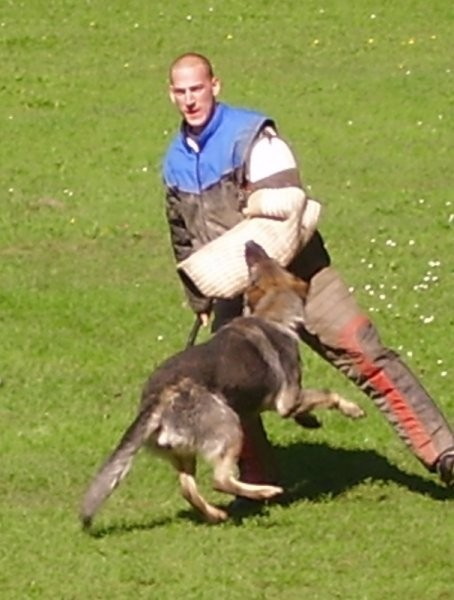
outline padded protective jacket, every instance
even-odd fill
[[[217,103],[212,117],[200,135],[193,139],[189,137],[183,126],[170,145],[164,160],[163,169],[163,176],[166,189],[166,210],[170,231],[172,245],[176,260],[180,262],[203,245],[229,230],[244,218],[241,212],[245,198],[245,167],[252,144],[262,129],[268,125],[273,125],[273,121],[261,113]],[[188,281],[183,281],[190,304],[195,311],[205,310],[210,302],[198,294]]]
[[[170,230],[172,247],[178,264],[206,244],[231,229],[244,219],[242,212],[251,189],[246,179],[246,169],[251,147],[268,125],[275,129],[274,121],[263,114],[246,109],[232,107],[222,103],[217,103],[212,117],[197,139],[189,136],[183,125],[169,147],[163,163],[163,177],[166,188],[166,212]],[[295,274],[307,280],[318,270],[329,263],[329,258],[320,236],[317,231],[306,246],[295,258],[289,268]],[[179,271],[191,308],[196,312],[206,312],[210,307],[211,299],[205,297],[183,273]],[[284,174],[273,178],[279,185],[300,185],[294,179],[296,173]]]

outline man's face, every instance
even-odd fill
[[[218,79],[210,76],[206,69],[205,65],[198,63],[193,64],[181,65],[174,68],[170,85],[169,92],[171,100],[175,105],[185,121],[193,129],[201,129],[206,124],[210,117],[215,103],[215,99],[220,90],[220,83]]]

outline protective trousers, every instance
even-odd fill
[[[300,333],[301,339],[322,357],[344,374],[370,397],[415,456],[430,470],[434,469],[436,461],[442,452],[454,446],[454,434],[443,415],[417,378],[394,351],[384,346],[374,325],[359,307],[343,280],[331,264],[318,232],[309,247],[304,249],[287,268],[295,274],[311,282],[305,309],[306,317],[305,326]],[[243,428],[245,434],[243,452],[240,461],[240,472],[242,480],[250,482],[275,481],[277,476],[275,465],[270,459],[270,449],[260,416],[248,418]],[[221,302],[215,313],[214,328],[242,312],[240,298]]]
[[[307,320],[300,337],[314,350],[343,373],[370,397],[385,416],[401,438],[425,466],[432,469],[441,453],[454,445],[454,435],[445,419],[427,392],[412,372],[394,351],[384,346],[374,325],[359,308],[355,300],[334,268],[328,266],[312,277],[306,310]]]

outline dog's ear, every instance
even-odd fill
[[[266,289],[261,288],[260,286],[255,284],[251,284],[245,291],[245,297],[246,303],[249,309],[253,312],[255,308],[261,299],[266,293]]]
[[[278,284],[284,280],[276,281],[271,277],[267,277],[264,275],[256,281],[250,283],[250,284],[245,291],[245,296],[246,304],[252,312],[263,297],[268,293],[272,291],[276,291],[286,289],[281,285]],[[287,272],[284,279],[286,282],[287,288],[292,290],[305,302],[307,298],[309,287],[309,283],[304,280],[298,278]]]
[[[296,293],[300,296],[304,302],[307,298],[309,287],[309,283],[306,281],[295,277],[292,287]]]

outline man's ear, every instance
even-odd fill
[[[213,96],[216,97],[218,96],[221,90],[222,86],[220,79],[216,77],[213,77],[212,80],[212,86]]]
[[[170,84],[168,90],[169,97],[172,103],[174,104],[176,103],[175,96],[174,91],[173,93],[173,88],[172,84]]]

